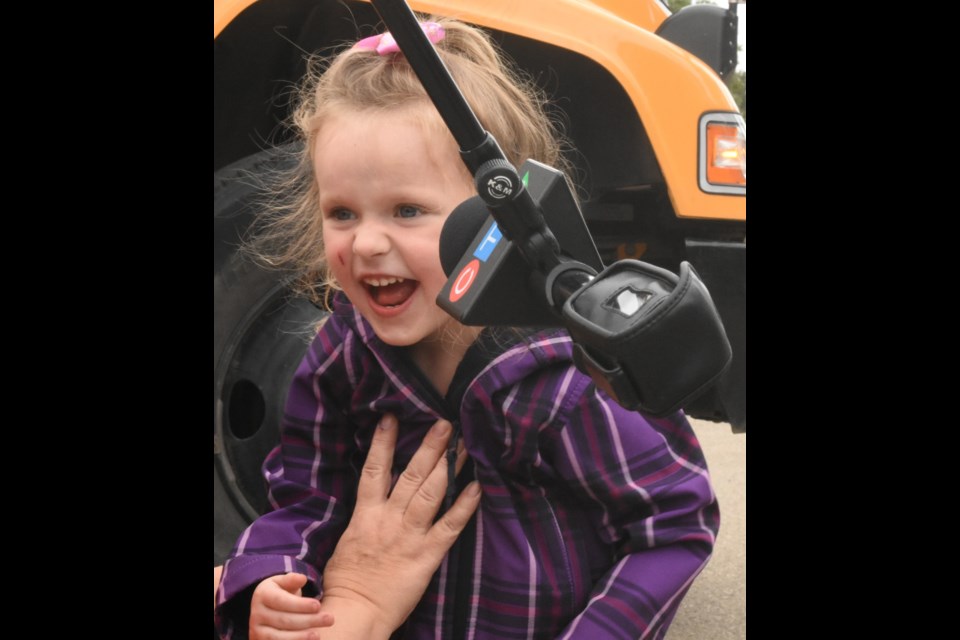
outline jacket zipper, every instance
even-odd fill
[[[448,552],[447,590],[444,595],[447,602],[444,607],[444,617],[450,611],[453,615],[444,626],[450,633],[449,640],[466,640],[470,591],[472,584],[472,564],[473,554],[465,552],[475,545],[475,515]],[[448,484],[444,502],[444,512],[451,507],[458,492],[455,464],[457,455],[457,445],[461,437],[459,414],[459,406],[453,407],[448,398],[442,396],[418,368],[407,360],[418,384],[418,389],[443,418],[451,422],[453,429],[446,453],[448,464]],[[461,476],[472,475],[472,464],[468,461]],[[449,389],[454,390],[458,382],[456,374]]]

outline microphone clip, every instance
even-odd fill
[[[562,320],[574,341],[574,360],[578,369],[591,376],[595,383],[623,407],[661,417],[674,412],[714,384],[727,369],[732,361],[732,349],[715,306],[699,276],[687,261],[681,263],[679,275],[637,260],[621,260],[611,265],[566,299],[562,307]]]

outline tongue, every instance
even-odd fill
[[[371,294],[374,300],[378,305],[385,306],[396,306],[401,304],[407,300],[418,286],[418,282],[414,280],[405,280],[405,281],[383,286],[371,288]]]

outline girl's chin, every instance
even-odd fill
[[[376,318],[371,322],[374,332],[383,343],[393,347],[408,347],[413,346],[421,342],[427,337],[420,331],[404,322],[402,325]]]
[[[399,314],[394,316],[374,314],[367,318],[375,332],[382,342],[391,346],[400,347],[406,347],[413,346],[422,342],[437,340],[447,333],[446,327],[452,323],[456,325],[456,321],[438,308],[421,314],[419,309],[409,309],[404,316]]]

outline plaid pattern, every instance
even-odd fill
[[[437,417],[457,421],[484,494],[475,521],[475,535],[462,537],[441,566],[416,609],[395,638],[453,638],[454,600],[465,613],[467,639],[484,640],[523,638],[662,638],[687,588],[709,559],[719,524],[719,512],[700,446],[683,414],[657,420],[619,407],[572,365],[572,341],[562,329],[538,332],[486,355],[485,366],[471,381],[455,416],[394,348],[384,345],[343,297],[315,339],[295,375],[286,407],[281,443],[264,464],[273,508],[243,533],[225,566],[218,596],[218,624],[225,637],[244,638],[249,588],[266,577],[294,570],[306,574],[322,594],[322,571],[351,515],[361,468],[378,419],[387,411],[397,415],[401,428],[395,456],[396,472],[402,471]]]

